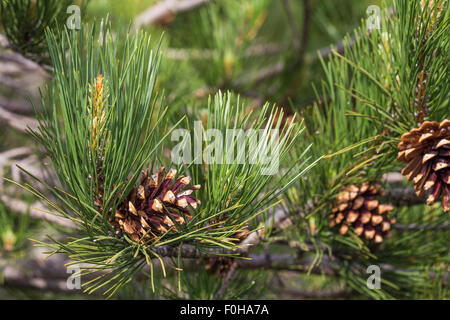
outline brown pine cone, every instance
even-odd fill
[[[413,181],[416,192],[418,196],[422,196],[428,193],[427,204],[430,205],[441,198],[444,211],[449,211],[450,189],[450,120],[445,120],[440,123],[436,122],[425,121],[420,127],[402,135],[401,140],[398,146],[399,151],[397,160],[408,163],[406,167],[402,170],[402,174],[407,176],[409,181]]]
[[[347,188],[338,195],[336,207],[332,209],[332,213],[329,217],[329,226],[332,228],[340,224],[339,232],[343,235],[347,233],[350,227],[354,228],[356,234],[361,237],[375,242],[376,243],[381,243],[385,237],[389,236],[389,231],[395,220],[387,218],[389,213],[394,208],[390,205],[380,204],[376,197],[383,195],[380,185],[374,186],[364,183],[359,186],[353,185]]]
[[[137,241],[141,239],[150,239],[161,235],[171,230],[177,232],[174,221],[180,224],[184,224],[186,218],[190,219],[192,216],[189,211],[189,206],[195,209],[200,202],[190,194],[199,189],[201,185],[196,185],[184,191],[182,191],[191,181],[191,177],[180,176],[175,180],[177,170],[171,169],[165,176],[165,168],[162,166],[157,174],[148,176],[148,170],[144,171],[139,184],[138,188],[134,188],[128,197],[118,208],[115,213],[113,224],[117,230],[121,230],[128,234],[132,240]]]

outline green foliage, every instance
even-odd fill
[[[421,70],[429,73],[426,83],[426,90],[425,95],[429,96],[427,107],[427,119],[441,121],[448,116],[450,84],[448,75],[450,22],[448,5],[443,6],[440,19],[433,21],[432,16],[436,14],[436,2],[432,10],[421,10],[420,2],[402,1],[394,1],[393,11],[398,12],[392,16],[385,12],[382,16],[382,29],[369,34],[363,25],[358,33],[368,35],[360,38],[356,44],[346,51],[345,56],[338,55],[349,67],[351,74],[351,81],[340,81],[335,84],[349,96],[353,97],[361,107],[348,110],[349,115],[357,117],[366,117],[372,121],[384,143],[389,148],[382,150],[387,152],[395,150],[402,134],[417,126],[419,110],[417,110],[417,89]]]
[[[203,183],[203,205],[189,222],[179,227],[176,234],[166,234],[139,244],[126,237],[115,236],[110,217],[133,188],[142,169],[151,163],[151,168],[160,159],[160,147],[170,131],[164,132],[164,112],[158,106],[154,90],[160,58],[157,50],[152,52],[149,36],[141,31],[125,39],[125,45],[119,48],[112,38],[107,21],[99,26],[86,26],[80,31],[65,31],[59,43],[51,29],[46,32],[54,70],[54,79],[42,96],[43,112],[38,115],[39,129],[29,132],[39,144],[45,147],[62,188],[57,188],[40,181],[59,201],[54,203],[29,184],[24,187],[50,204],[57,214],[72,220],[80,230],[77,238],[70,238],[69,242],[38,243],[52,249],[51,253],[66,253],[77,264],[89,263],[96,267],[82,268],[82,274],[109,269],[113,270],[85,284],[87,293],[103,287],[110,296],[142,270],[144,265],[149,265],[152,271],[150,277],[154,288],[152,258],[160,258],[153,248],[184,243],[193,244],[200,250],[207,248],[235,249],[236,245],[232,235],[242,230],[259,214],[269,208],[280,194],[309,169],[302,156],[288,171],[280,180],[286,187],[279,190],[272,190],[266,199],[259,199],[260,193],[269,182],[278,168],[268,175],[261,175],[262,165],[255,159],[260,154],[266,154],[268,150],[283,159],[300,131],[290,138],[294,128],[292,123],[281,128],[281,120],[274,121],[277,111],[273,109],[268,114],[268,106],[251,122],[242,105],[230,94],[217,96],[209,105],[208,127],[219,129],[222,134],[226,128],[258,130],[245,139],[258,138],[260,142],[254,154],[246,153],[244,165],[234,158],[230,164],[212,164],[189,166],[195,180]],[[223,156],[226,160],[230,151],[226,149]],[[220,156],[220,150],[216,149],[214,156]],[[95,201],[101,198],[101,206]],[[271,131],[272,126],[278,135]]]
[[[183,259],[183,248],[193,248],[197,253],[230,257],[247,250],[234,235],[247,229],[258,231],[276,213],[283,211],[289,218],[290,225],[281,230],[266,226],[253,252],[270,245],[274,252],[286,250],[295,261],[285,269],[303,272],[298,281],[307,288],[344,287],[352,298],[395,299],[448,298],[448,219],[439,204],[432,206],[398,204],[394,212],[398,227],[392,229],[391,237],[376,245],[361,239],[350,229],[346,236],[329,227],[328,217],[340,190],[349,185],[363,182],[382,183],[385,189],[411,187],[407,183],[397,186],[384,182],[383,174],[402,169],[395,159],[400,136],[420,124],[416,89],[422,72],[426,72],[427,119],[441,121],[449,116],[449,1],[441,1],[440,19],[436,19],[437,6],[432,1],[433,9],[423,10],[420,1],[403,0],[369,1],[340,0],[339,7],[331,1],[310,1],[309,15],[304,1],[284,1],[266,0],[215,0],[194,10],[178,14],[168,25],[146,27],[154,39],[164,31],[164,40],[154,46],[145,32],[110,27],[109,22],[83,26],[81,31],[58,31],[62,25],[47,23],[46,38],[54,71],[53,80],[41,95],[44,109],[38,116],[40,128],[31,132],[36,142],[45,147],[59,180],[58,188],[41,180],[52,196],[29,184],[22,186],[50,204],[56,214],[70,219],[79,227],[68,240],[37,243],[50,249],[49,253],[63,253],[73,260],[73,264],[90,264],[81,273],[107,272],[84,285],[87,293],[101,290],[106,294],[126,298],[212,299],[226,285],[225,299],[268,297],[267,289],[272,287],[271,270],[250,271],[238,268],[230,281],[205,269],[209,258]],[[179,231],[137,244],[127,237],[116,235],[108,219],[134,186],[142,169],[148,167],[154,170],[163,165],[176,168],[202,186],[195,194],[202,201],[186,224],[176,226]],[[133,2],[125,9],[117,1],[93,2],[86,15],[86,21],[93,21],[105,2],[114,22],[123,14],[130,18],[151,1]],[[41,47],[20,47],[22,29],[4,29],[15,49],[28,55],[45,56],[46,46],[40,38]],[[357,27],[369,4],[382,5],[381,30],[367,30],[366,21]],[[378,264],[382,270],[382,289],[368,289],[366,267]],[[273,175],[260,174],[270,164],[252,161],[266,153],[278,155],[278,171]],[[178,164],[172,163],[174,150],[178,147],[194,156]],[[93,95],[101,73],[104,102],[95,104]],[[240,136],[230,145],[226,145],[227,130],[242,130]],[[342,45],[330,55],[324,53],[330,44],[338,42],[347,33]],[[265,100],[291,105],[289,110],[277,109]],[[180,142],[175,131],[184,127],[190,133]],[[17,17],[27,10],[25,6],[10,16]],[[166,249],[172,249],[171,257],[159,256]],[[240,159],[238,149],[243,146],[245,151]],[[216,161],[206,162],[205,154]],[[383,203],[395,200],[385,196]],[[310,261],[308,267],[297,261]],[[102,195],[101,207],[98,202],[100,190]],[[198,141],[203,144],[198,154]],[[278,144],[271,140],[278,135]]]
[[[404,1],[393,1],[392,14],[382,13],[382,29],[369,32],[364,23],[354,35],[358,38],[353,45],[347,36],[347,48],[343,54],[336,53],[328,62],[323,62],[325,78],[318,92],[318,103],[302,111],[306,126],[306,140],[313,143],[311,155],[328,154],[318,165],[311,170],[307,178],[298,182],[299,187],[288,191],[288,208],[291,212],[300,211],[304,214],[295,216],[297,223],[292,233],[287,232],[287,237],[305,244],[311,241],[322,245],[315,248],[320,257],[328,251],[336,259],[340,277],[352,288],[365,296],[377,299],[429,297],[445,297],[448,293],[443,282],[443,270],[447,270],[449,254],[448,246],[443,243],[448,236],[448,230],[430,231],[449,221],[442,208],[407,207],[399,208],[394,212],[400,225],[430,226],[431,230],[393,230],[391,238],[387,239],[380,248],[361,240],[352,233],[342,236],[328,227],[328,218],[339,190],[350,184],[364,181],[379,182],[383,174],[400,168],[400,164],[396,161],[397,145],[402,134],[417,126],[418,111],[416,101],[418,79],[420,70],[428,70],[430,75],[426,84],[428,99],[428,119],[441,121],[448,117],[448,102],[449,98],[448,73],[449,32],[448,6],[443,6],[440,20],[432,20],[433,11],[422,10],[418,2]],[[367,279],[365,266],[390,264],[383,269],[382,290],[369,290],[365,284]],[[301,237],[307,232],[310,237]],[[389,0],[383,8],[388,8]]]
[[[116,253],[122,253],[122,258],[116,264],[124,267],[118,274],[122,276],[126,267],[135,264],[134,252],[124,239],[118,239],[112,236],[114,231],[108,220],[110,212],[114,212],[118,205],[131,189],[144,166],[157,159],[156,154],[163,138],[160,134],[162,112],[156,105],[156,97],[153,93],[159,61],[158,50],[153,51],[150,44],[150,37],[142,32],[125,40],[125,45],[118,50],[117,42],[113,42],[107,23],[102,23],[98,26],[87,27],[80,31],[65,31],[62,41],[58,42],[54,33],[48,29],[47,34],[50,54],[55,70],[54,82],[48,87],[42,98],[42,102],[45,107],[39,118],[39,130],[30,132],[39,144],[45,147],[49,155],[63,190],[47,185],[49,189],[62,205],[51,203],[52,207],[61,215],[71,219],[81,230],[79,242],[56,243],[54,249],[74,255],[75,261],[86,259],[104,266],[115,266],[107,261],[117,259]],[[95,135],[93,114],[89,110],[90,88],[99,74],[103,75],[108,92],[103,110],[103,131]],[[101,189],[103,190],[103,215],[100,214],[94,203]],[[42,198],[47,198],[29,185],[25,187]],[[92,244],[99,248],[98,252],[92,252]],[[94,243],[101,239],[103,243]]]
[[[119,294],[121,299],[160,299],[163,297],[168,299],[187,300],[202,300],[217,299],[217,294],[225,281],[225,277],[221,277],[205,269],[204,265],[204,261],[201,259],[196,262],[188,262],[181,264],[183,271],[178,273],[173,272],[164,279],[161,273],[155,275],[160,283],[153,293],[149,279],[139,282],[133,282],[120,290]],[[260,270],[241,272],[232,278],[227,291],[221,299],[227,300],[234,299],[259,299],[267,290],[267,282],[266,273]]]
[[[247,113],[242,103],[230,94],[223,95],[219,93],[208,104],[208,118],[205,125],[205,131],[214,129],[214,141],[211,141],[213,136],[204,137],[213,143],[206,146],[205,151],[212,146],[216,152],[210,154],[217,160],[212,163],[192,166],[193,177],[206,189],[202,192],[203,210],[199,213],[205,217],[211,216],[211,212],[227,211],[226,217],[231,221],[242,223],[248,221],[260,211],[274,204],[278,197],[309,170],[314,165],[307,153],[310,147],[305,147],[302,154],[292,161],[288,167],[282,168],[283,174],[278,177],[279,167],[279,161],[284,161],[302,133],[301,125],[296,125],[292,122],[284,124],[282,122],[283,111],[264,105],[257,114]],[[228,209],[236,205],[232,212]],[[223,145],[223,150],[219,149],[219,145]],[[224,217],[218,216],[218,221]]]
[[[48,0],[44,1],[28,0],[5,0],[0,3],[0,21],[12,49],[21,53],[40,63],[47,63],[47,47],[45,33],[46,27],[55,30],[61,29],[69,16],[66,12],[68,6],[72,5],[74,1],[68,0]],[[77,5],[81,5],[84,9],[87,1],[78,1]]]
[[[15,253],[24,248],[27,235],[30,230],[29,216],[27,214],[21,215],[17,217],[9,210],[7,210],[2,202],[0,202],[0,249],[1,255],[9,255]]]

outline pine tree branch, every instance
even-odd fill
[[[16,99],[12,100],[6,99],[1,99],[0,97],[0,106],[7,111],[11,112],[11,113],[16,115],[25,116],[34,115],[34,111],[32,106],[30,102],[28,100],[22,99]],[[30,93],[23,89],[16,90],[13,88],[15,93],[18,93],[24,95],[22,96],[26,96],[30,95]],[[1,77],[0,80],[1,82]]]
[[[69,261],[60,256],[55,256],[47,260],[36,259],[31,259],[16,263],[0,259],[0,272],[3,277],[3,285],[18,287],[33,288],[43,290],[60,291],[76,293],[81,291],[67,289],[66,283],[67,279],[70,275],[65,266]],[[332,265],[329,256],[324,256],[320,264],[311,267],[314,261],[313,257],[297,258],[291,254],[272,254],[269,256],[265,254],[249,254],[250,260],[237,259],[236,267],[234,273],[239,269],[256,269],[263,268],[267,270],[286,271],[309,274],[322,275],[333,277],[339,276],[337,270],[339,264],[335,261]],[[328,297],[330,291],[327,290],[323,291],[291,291],[305,298],[322,297]],[[414,273],[420,273],[423,271],[412,270],[396,267],[389,264],[381,264],[380,266],[383,271]],[[82,282],[90,279],[99,276],[99,273],[82,276]],[[448,283],[450,273],[447,272],[442,275],[444,283]],[[436,277],[436,272],[432,271],[427,274],[430,280]],[[191,250],[188,258],[197,258],[198,254],[194,254]],[[100,272],[103,273],[108,273],[107,269]],[[229,284],[223,287],[225,291]],[[282,289],[288,292],[291,289]],[[366,270],[361,265],[361,270]],[[218,294],[217,298],[221,298]]]
[[[423,273],[424,271],[405,269],[407,268],[400,268],[393,266],[389,264],[380,264],[380,267],[382,271],[400,272],[405,273],[412,273],[410,274],[417,273]],[[450,272],[444,272],[442,275],[442,283],[446,285],[450,284],[449,283],[450,277]],[[429,280],[432,280],[436,278],[437,274],[435,271],[429,271],[427,275]]]
[[[221,287],[217,293],[214,298],[215,299],[217,300],[222,298],[225,295],[226,291],[231,283],[231,281],[235,274],[237,269],[238,269],[238,263],[235,259],[232,264],[223,282]]]
[[[29,127],[35,130],[38,126],[38,121],[32,118],[30,118],[26,116],[16,114],[9,111],[2,105],[0,105],[0,123],[2,123],[22,132],[26,132],[27,128]]]
[[[243,255],[247,255],[250,247],[258,245],[264,233],[264,230],[272,226],[275,229],[279,229],[288,218],[284,211],[279,210],[274,213],[265,223],[262,229],[253,232],[245,239],[240,243],[242,247],[241,251]],[[214,299],[219,299],[223,297],[231,282],[238,268],[240,263],[240,259],[235,259],[232,264],[221,287],[217,293]],[[270,255],[266,253],[265,256],[267,266],[271,263]]]
[[[32,149],[29,147],[19,147],[17,148],[11,149],[0,153],[0,168],[1,168],[10,163],[13,159],[30,155],[32,154]]]
[[[67,285],[67,280],[72,273],[65,267],[65,263],[70,262],[60,257],[55,257],[57,256],[45,260],[39,259],[28,259],[20,261],[0,260],[0,274],[3,280],[1,284],[7,287],[13,287],[31,289],[36,289],[42,291],[63,292],[73,294],[82,292],[82,289],[69,289]],[[98,272],[97,275],[85,275],[81,277],[81,282],[90,280],[98,276]]]
[[[298,27],[295,21],[289,1],[290,0],[282,0],[281,3],[282,1],[283,8],[287,18],[287,20],[291,30],[293,41],[292,41],[295,48],[298,49],[300,45],[300,38],[298,30]]]
[[[398,230],[403,231],[426,231],[430,230],[437,231],[448,231],[450,228],[450,224],[448,223],[445,223],[437,225],[417,224],[394,224],[393,227]]]
[[[49,210],[46,205],[39,201],[37,201],[31,204],[28,204],[21,200],[9,197],[2,193],[0,193],[0,200],[9,208],[15,212],[21,214],[25,214],[29,213],[30,217],[35,219],[44,220],[58,225],[64,227],[73,229],[77,228],[75,224],[71,221],[65,218],[52,214],[48,212]]]
[[[164,58],[172,60],[204,60],[211,59],[216,52],[216,51],[209,49],[194,49],[172,48],[168,48],[163,51]],[[244,57],[248,58],[253,57],[269,55],[277,54],[281,52],[285,49],[277,43],[268,43],[264,44],[256,44],[249,47],[245,52]]]
[[[0,73],[0,84],[1,84],[14,90],[14,92],[21,94],[19,95],[25,96],[29,95],[29,91],[23,88],[24,87],[13,78],[6,75],[4,75]]]
[[[347,290],[326,289],[322,290],[314,290],[310,291],[306,290],[300,290],[292,288],[279,288],[275,290],[281,294],[287,294],[294,297],[293,298],[302,300],[309,299],[346,299],[351,297],[351,292]]]
[[[274,229],[281,229],[289,224],[289,218],[285,212],[281,210],[276,210],[273,214],[264,224],[263,228],[250,234],[247,238],[242,241],[239,245],[244,248],[240,252],[247,253],[251,246],[255,246],[259,244],[264,235],[264,230],[271,227]]]
[[[25,70],[33,72],[37,72],[43,75],[47,79],[51,78],[49,72],[53,72],[53,67],[45,64],[41,65],[25,57],[19,53],[11,50],[10,46],[5,36],[0,33],[0,45],[6,49],[10,50],[3,52],[1,56],[2,60],[16,63],[20,65]]]
[[[401,184],[405,182],[405,176],[404,176],[399,172],[390,172],[388,173],[387,173],[382,176],[382,180],[387,183],[392,184]]]
[[[188,11],[196,8],[207,3],[210,0],[167,0],[163,1],[160,1],[155,4],[136,17],[134,23],[134,28],[139,28],[149,24],[155,24],[159,23],[168,17],[180,12]]]
[[[249,256],[250,260],[238,260],[239,266],[244,269],[255,269],[264,268],[272,270],[285,271],[293,271],[302,273],[310,271],[310,273],[319,275],[323,274],[329,276],[336,276],[337,273],[330,263],[330,260],[326,257],[324,257],[320,264],[311,268],[314,262],[314,257],[308,257],[300,259],[291,254],[254,254]]]
[[[241,86],[253,84],[257,85],[262,83],[279,75],[283,73],[287,67],[286,63],[280,61],[263,69],[242,79],[236,83],[237,86]],[[342,54],[345,50],[347,48],[355,43],[359,37],[357,36],[352,36],[346,41],[340,41],[340,42],[330,46],[328,46],[312,53],[304,54],[304,63],[311,64],[317,60],[319,56],[324,59],[325,59],[332,55],[334,50]]]
[[[386,195],[384,197],[391,203],[396,206],[409,206],[418,205],[426,203],[426,200],[423,196],[422,198],[417,196],[414,188],[395,188],[386,191]]]

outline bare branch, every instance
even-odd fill
[[[425,198],[421,198],[417,196],[415,190],[412,188],[393,188],[395,189],[387,190],[386,193],[385,198],[389,200],[393,205],[400,206],[409,206],[423,204],[426,202]]]
[[[305,299],[345,299],[351,297],[351,292],[347,290],[338,290],[334,289],[322,290],[315,290],[311,291],[305,290],[300,290],[292,288],[281,288],[278,290],[282,294],[287,294],[293,296],[293,298],[302,300]]]
[[[28,71],[37,72],[46,78],[50,78],[50,74],[48,72],[54,69],[50,66],[46,65],[42,66],[35,62],[25,57],[19,53],[10,50],[2,52],[2,57],[1,55],[2,60],[16,63],[20,65],[24,70]],[[10,48],[6,38],[0,34],[0,42],[4,48]]]
[[[405,180],[405,176],[398,172],[391,172],[384,174],[382,178],[383,181],[390,184],[400,184],[404,182]]]
[[[13,287],[50,291],[70,293],[81,293],[82,289],[69,289],[67,286],[67,280],[73,272],[69,272],[65,266],[69,261],[60,256],[54,256],[48,259],[30,259],[19,261],[14,261],[0,260],[0,274],[2,275],[3,285]],[[95,277],[94,275],[81,275],[81,281],[87,281]]]
[[[267,80],[275,77],[281,74],[285,69],[287,67],[284,62],[280,61],[259,71],[259,72],[255,74],[251,74],[239,81],[236,85],[240,86],[248,84],[259,84]],[[352,36],[348,40],[344,40],[336,44],[321,49],[316,52],[304,54],[302,54],[304,63],[311,64],[318,59],[318,55],[325,59],[326,58],[333,54],[333,49],[339,53],[343,53],[347,47],[352,46],[356,42],[358,38],[357,36]],[[302,47],[306,48],[306,44]]]
[[[175,60],[191,60],[189,59],[200,60],[211,59],[218,52],[210,49],[194,49],[172,48],[168,48],[164,50],[164,58]],[[282,46],[277,43],[269,43],[265,44],[256,44],[249,47],[245,52],[244,57],[248,58],[251,57],[269,55],[277,54],[284,50]]]
[[[34,114],[34,110],[31,104],[28,100],[22,99],[0,99],[0,106],[4,109],[14,114],[27,116],[25,115],[32,115]],[[21,90],[15,90],[16,93],[19,93],[24,95],[25,96],[29,95],[30,94],[24,91],[27,91],[23,89]]]
[[[450,229],[450,224],[448,223],[442,223],[444,224],[435,225],[415,224],[410,224],[404,225],[406,224],[394,224],[393,227],[398,230],[403,231],[424,231],[428,230],[439,231],[446,231]]]
[[[32,118],[31,118],[13,113],[7,110],[1,105],[0,106],[0,123],[5,123],[11,127],[17,130],[24,132],[26,132],[27,128],[29,127],[32,129],[36,129],[38,126],[38,121]]]
[[[273,215],[273,216],[266,221],[263,228],[250,234],[247,238],[239,244],[244,248],[240,251],[244,252],[248,252],[249,248],[252,246],[258,245],[264,234],[264,230],[270,227],[275,229],[279,228],[283,228],[289,225],[289,218],[284,211],[278,210]]]
[[[0,200],[8,207],[18,213],[25,214],[29,213],[30,217],[47,221],[65,227],[74,229],[78,228],[71,220],[49,213],[49,209],[43,203],[38,201],[32,204],[28,204],[18,199],[10,198],[4,194],[0,194]]]
[[[136,17],[134,23],[134,28],[139,28],[146,25],[151,24],[159,23],[164,20],[171,17],[175,14],[181,12],[188,11],[205,4],[209,1],[207,0],[167,0],[163,1],[160,1],[155,4]]]

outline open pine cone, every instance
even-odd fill
[[[394,208],[390,205],[380,204],[376,198],[383,195],[380,186],[374,186],[364,183],[360,186],[352,185],[347,188],[338,195],[336,207],[333,208],[332,213],[329,217],[329,226],[332,228],[340,224],[339,232],[343,235],[346,234],[350,227],[354,228],[356,234],[361,237],[375,242],[376,243],[381,243],[385,237],[389,236],[389,231],[395,220],[387,218],[389,213]]]
[[[427,204],[430,205],[442,198],[442,203],[444,211],[450,211],[449,201],[450,199],[450,120],[445,120],[440,123],[436,122],[425,121],[420,127],[402,135],[401,140],[398,146],[399,151],[397,160],[408,163],[406,167],[402,170],[402,174],[407,176],[409,181],[413,181],[416,192],[418,196],[422,196],[428,192]]]
[[[148,176],[148,170],[144,171],[139,184],[138,188],[134,188],[128,197],[118,208],[115,213],[113,224],[117,230],[121,230],[128,234],[132,240],[137,241],[141,239],[150,239],[161,235],[169,231],[177,231],[174,220],[179,224],[185,224],[185,218],[190,219],[192,216],[189,211],[189,206],[195,209],[200,202],[190,194],[199,189],[201,185],[196,185],[184,191],[181,190],[191,183],[191,177],[179,176],[175,181],[177,170],[171,169],[165,176],[165,168],[162,166],[157,174]]]

